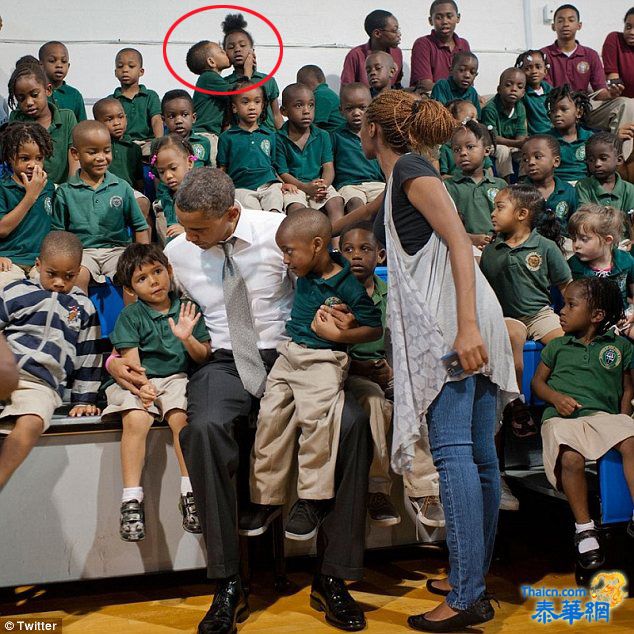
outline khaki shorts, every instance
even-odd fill
[[[145,160],[150,157],[151,151],[152,139],[147,140],[134,140],[133,142],[140,147],[143,159]]]
[[[365,204],[370,203],[385,191],[385,183],[377,182],[363,182],[363,183],[351,185],[345,185],[338,190],[339,194],[343,197],[345,206],[353,198],[358,198]]]
[[[15,418],[25,415],[35,415],[42,419],[44,432],[50,425],[55,409],[61,406],[62,400],[56,391],[47,384],[39,381],[29,375],[21,373],[17,389],[11,395],[0,415],[0,434],[7,434],[11,432],[15,423]]]
[[[261,186],[254,190],[239,188],[235,190],[235,197],[241,205],[247,209],[260,209],[268,211],[282,212],[284,207],[284,196],[282,192],[282,184],[278,182],[273,182]]]
[[[0,290],[14,281],[23,280],[27,278],[32,279],[39,279],[39,272],[36,266],[28,267],[30,266],[23,266],[12,263],[11,268],[7,271],[0,272]]]
[[[207,132],[198,132],[197,134],[204,137],[208,139],[210,144],[210,163],[211,167],[217,167],[216,161],[218,144],[218,137],[216,134]]]
[[[526,329],[526,333],[527,339],[539,341],[549,333],[557,329],[561,329],[560,319],[550,306],[546,306],[533,316],[518,319],[510,318],[504,318],[507,320],[523,324]]]
[[[299,191],[295,194],[291,193],[284,193],[284,210],[288,209],[288,206],[294,203],[298,203],[311,209],[318,210],[322,208],[330,199],[337,197],[342,197],[331,185],[327,189],[326,198],[318,202],[312,199],[309,199],[303,191]]]
[[[110,248],[84,248],[81,265],[90,271],[92,279],[97,283],[105,283],[107,277],[112,280],[115,276],[118,260],[126,247],[114,247]]]
[[[156,420],[163,420],[169,412],[176,409],[186,411],[187,407],[186,390],[188,379],[184,372],[166,377],[157,377],[149,379],[159,394],[154,403],[146,410],[143,406],[139,398],[117,384],[110,385],[105,391],[108,405],[104,410],[102,416],[104,420],[108,417],[131,410],[143,410],[149,412]]]

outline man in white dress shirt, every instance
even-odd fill
[[[226,307],[223,274],[228,259],[244,281],[252,316],[251,326],[266,376],[277,356],[276,346],[285,339],[285,324],[290,315],[293,298],[292,282],[275,241],[276,230],[285,216],[275,213],[243,209],[234,199],[234,184],[225,173],[210,167],[190,171],[182,182],[175,199],[176,213],[185,233],[172,240],[165,249],[178,284],[200,307],[211,336],[212,359],[193,373],[188,384],[188,426],[182,430],[180,437],[207,546],[208,576],[218,580],[212,607],[199,625],[199,632],[234,633],[235,625],[248,617],[248,607],[239,576],[239,546],[236,522],[236,486],[239,458],[248,456],[248,447],[240,446],[240,440],[247,438],[246,419],[257,403],[258,390],[246,391],[244,364],[235,362],[244,351],[247,326],[236,332],[235,323],[249,312],[248,307],[237,315]],[[367,417],[353,398],[347,394],[342,419],[336,470],[336,495],[333,507],[321,526],[318,546],[320,561],[311,592],[311,605],[324,612],[330,624],[349,631],[363,629],[365,622],[363,612],[347,591],[343,579],[360,579],[362,575],[369,454]],[[280,508],[260,509],[262,527],[266,528]],[[124,378],[122,362],[110,363],[110,371],[117,380]],[[240,507],[248,507],[248,487],[240,488]],[[227,312],[232,312],[234,334],[232,338]],[[248,473],[248,464],[242,464],[241,469]],[[229,242],[232,246],[228,254],[226,246]]]

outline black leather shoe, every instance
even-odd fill
[[[426,589],[431,593],[438,595],[444,596],[448,596],[450,592],[449,590],[444,590],[434,585],[434,579],[428,579],[426,582]]]
[[[581,541],[587,538],[596,538],[600,545],[600,541],[599,532],[595,528],[576,533],[575,534],[574,543],[575,543],[577,562],[580,567],[585,570],[593,570],[602,566],[605,560],[604,555],[600,547],[583,553],[579,553],[578,546]]]
[[[412,628],[420,631],[433,632],[460,632],[469,626],[481,624],[494,619],[494,610],[487,595],[485,594],[465,610],[458,610],[456,615],[440,621],[433,621],[426,618],[426,613],[412,616],[408,618],[408,623]]]
[[[263,534],[273,520],[281,515],[282,506],[251,504],[246,508],[239,511],[239,535],[252,537]]]
[[[333,626],[346,631],[358,631],[364,629],[367,624],[362,610],[349,593],[343,580],[339,578],[318,574],[313,581],[310,598],[310,604],[313,609],[324,612],[326,621]]]
[[[239,576],[234,576],[225,579],[219,580],[212,604],[209,610],[198,626],[198,634],[233,634],[237,632],[236,624],[245,621],[249,615],[249,609]]]

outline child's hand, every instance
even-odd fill
[[[0,272],[4,272],[10,270],[12,266],[12,261],[10,258],[6,257],[0,257]]]
[[[380,359],[380,360],[373,362],[373,367],[370,373],[370,378],[385,390],[390,382],[393,378],[393,371],[386,359]]]
[[[289,183],[284,183],[281,189],[282,193],[287,193],[296,194],[300,191],[296,185]]]
[[[182,341],[186,341],[192,334],[196,324],[201,317],[201,313],[196,311],[195,305],[190,302],[183,302],[181,305],[178,324],[174,322],[173,318],[169,317],[168,321],[172,331],[175,336]]]
[[[255,67],[255,56],[253,50],[246,55],[243,68],[244,74],[247,77],[251,78]]]
[[[582,407],[576,400],[569,396],[562,394],[558,393],[557,397],[553,397],[552,404],[556,409],[558,413],[565,417],[571,416],[576,410]]]
[[[139,389],[139,397],[141,401],[144,408],[147,409],[151,406],[158,395],[158,393],[154,385],[149,381]]]
[[[630,123],[618,129],[617,134],[620,140],[625,141],[632,139],[634,139],[634,123]]]
[[[340,335],[340,331],[331,315],[322,310],[318,310],[311,324],[311,328],[315,334],[323,339],[334,342],[338,342]]]
[[[322,182],[323,183],[322,179],[317,179],[303,185],[303,190],[308,197],[317,200],[320,192],[323,188]]]
[[[491,236],[487,234],[468,234],[471,241],[473,245],[477,248],[481,250],[491,242]]]
[[[319,310],[331,316],[337,326],[341,330],[346,330],[358,327],[358,324],[355,317],[346,304],[339,304],[335,305],[329,306],[322,305]]]
[[[624,83],[609,83],[607,87],[610,98],[614,99],[620,97],[625,87]]]
[[[176,236],[181,234],[185,231],[181,224],[175,224],[170,226],[169,226],[166,231],[166,235],[171,238],[176,237]]]
[[[314,181],[318,188],[317,193],[314,200],[320,201],[324,200],[327,195],[327,188],[324,180],[320,178]]]
[[[72,407],[69,413],[70,418],[71,417],[92,416],[96,416],[100,414],[100,409],[93,404],[83,404],[79,405],[76,405]]]
[[[35,166],[30,181],[25,173],[21,173],[21,179],[26,191],[26,195],[35,200],[37,199],[47,183],[47,173],[39,166]]]

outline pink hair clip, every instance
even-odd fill
[[[154,180],[156,179],[156,175],[151,171],[148,173],[148,177],[152,180]]]
[[[155,154],[151,157],[150,161],[150,165],[152,165],[152,166],[156,163],[157,157],[157,155]]]
[[[191,153],[188,157],[189,160],[193,162],[197,161],[198,159],[198,157],[192,154]]]

